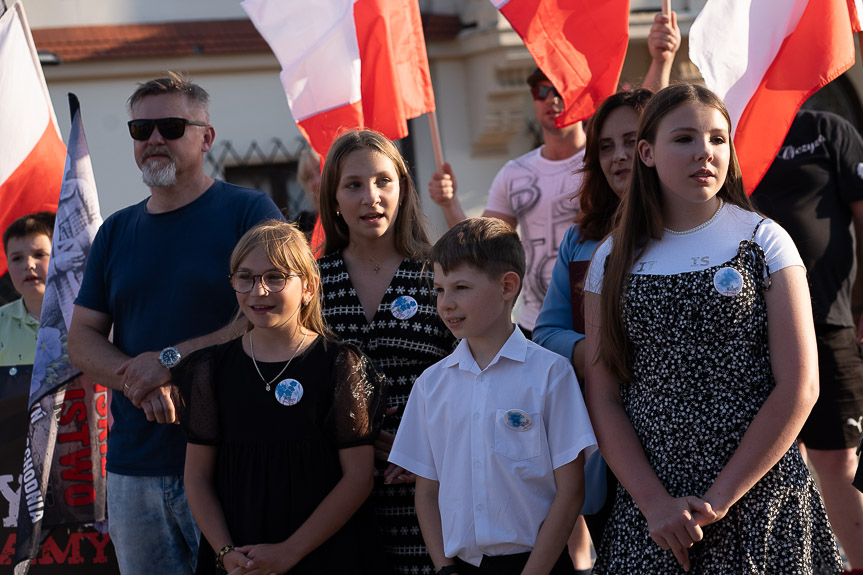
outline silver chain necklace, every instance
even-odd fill
[[[664,228],[664,231],[673,235],[686,235],[691,234],[705,228],[713,222],[718,216],[720,212],[724,205],[724,201],[720,198],[720,202],[719,206],[716,211],[711,218],[699,225],[695,227],[686,230],[680,231],[672,230],[668,228]]]
[[[252,330],[249,333],[250,347],[251,357],[255,368],[258,374],[265,383],[266,385],[266,391],[271,391],[271,384],[275,382],[286,370],[306,340],[307,334],[305,332],[300,344],[295,349],[293,354],[282,369],[273,379],[268,382],[264,377],[261,372],[255,358],[254,353]]]

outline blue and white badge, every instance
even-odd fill
[[[282,404],[288,406],[296,405],[301,399],[303,395],[303,387],[301,383],[294,379],[284,379],[276,386],[275,393],[276,399]]]
[[[532,427],[532,420],[529,414],[522,410],[516,409],[512,409],[505,412],[504,417],[504,422],[507,427],[516,431],[526,431]]]
[[[713,279],[715,289],[722,295],[731,297],[739,294],[743,286],[743,279],[741,274],[736,269],[729,267],[723,267],[716,272]]]
[[[12,376],[16,375],[18,370],[17,369],[16,367],[11,367],[9,370],[9,375]]]
[[[418,310],[418,303],[413,297],[405,295],[406,296],[401,296],[394,300],[391,305],[391,312],[398,320],[405,320],[414,316]]]

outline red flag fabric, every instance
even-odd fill
[[[56,126],[53,109],[21,2],[15,2],[0,18],[0,140],[3,144],[0,156],[0,234],[15,218],[38,211],[56,211],[64,169],[66,150]],[[7,264],[4,251],[0,250],[0,275],[6,272]]]
[[[709,0],[690,30],[690,58],[699,68],[707,85],[724,100],[732,117],[733,135],[747,193],[752,193],[773,161],[800,106],[815,92],[840,75],[853,64],[855,58],[853,32],[861,31],[854,0],[791,0],[781,3],[768,3],[755,0]]]
[[[562,96],[565,106],[564,112],[556,118],[556,124],[561,127],[586,119],[604,99],[616,92],[629,40],[629,0],[572,0],[564,3],[559,0],[491,0],[521,37],[537,64]]]
[[[302,3],[277,0],[244,0],[243,7],[282,65],[281,78],[293,116],[301,132],[317,153],[325,157],[334,138],[345,129],[366,127],[380,131],[392,140],[402,138],[408,135],[407,120],[434,110],[434,99],[417,0],[317,0],[313,10]]]

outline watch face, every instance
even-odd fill
[[[180,359],[180,353],[176,348],[172,347],[168,347],[161,351],[159,359],[163,366],[168,367],[172,367],[178,363]]]

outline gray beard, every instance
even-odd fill
[[[172,159],[166,164],[153,167],[149,164],[143,164],[142,169],[143,183],[149,187],[168,187],[176,185],[177,181],[176,174],[176,166]]]

